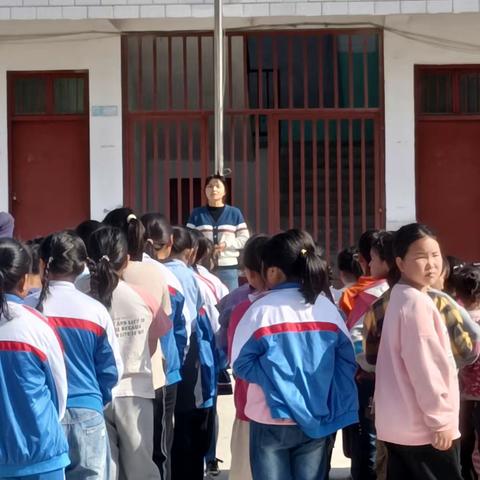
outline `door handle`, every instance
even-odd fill
[[[16,193],[13,193],[12,198],[13,201],[17,201],[17,198]]]

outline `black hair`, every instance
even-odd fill
[[[393,247],[395,235],[395,232],[389,231],[379,231],[377,237],[370,248],[374,249],[377,252],[381,260],[387,263],[389,270],[387,276],[387,281],[390,286],[391,287],[400,281],[400,272],[396,264],[396,262]]]
[[[370,229],[363,232],[359,239],[358,244],[358,251],[361,256],[369,263],[371,260],[370,250],[371,250],[373,244],[376,240],[378,238],[379,230],[374,229]]]
[[[50,274],[78,276],[83,272],[87,258],[87,254],[85,245],[82,239],[72,230],[65,230],[50,235],[45,238],[40,245],[39,254],[45,265],[45,269],[42,279],[42,288],[37,307],[38,311],[43,311],[43,304],[48,294],[49,278]]]
[[[358,260],[358,249],[352,246],[344,249],[338,253],[337,258],[337,264],[338,270],[344,272],[348,273],[352,275],[357,279],[364,274],[363,273],[362,268]]]
[[[395,256],[403,259],[406,255],[411,244],[423,238],[427,237],[436,238],[432,231],[425,225],[417,223],[411,223],[400,228],[394,235],[393,250]]]
[[[174,226],[172,229],[172,235],[173,239],[172,252],[176,255],[180,254],[187,249],[191,249],[195,247],[193,237],[190,232],[186,227],[180,226]]]
[[[205,181],[204,188],[204,189],[207,187],[211,180],[219,180],[224,186],[226,196],[228,193],[228,186],[227,181],[225,176],[218,174],[215,174],[208,176]]]
[[[141,221],[137,217],[133,210],[127,207],[122,207],[111,211],[106,216],[103,221],[104,224],[114,227],[120,228],[124,233],[127,239],[128,246],[128,250],[131,260],[136,261],[141,261],[143,256],[145,240],[145,229]]]
[[[206,237],[199,231],[195,229],[189,229],[190,233],[194,239],[194,249],[196,246],[197,250],[196,255],[193,263],[194,269],[197,264],[205,266],[209,270],[213,269],[214,264],[213,257],[213,253],[214,245],[212,241]]]
[[[5,317],[9,321],[11,318],[8,311],[6,296],[7,293],[12,293],[18,286],[20,282],[31,270],[31,257],[27,247],[18,241],[12,238],[0,238],[0,315]]]
[[[454,280],[456,296],[468,306],[480,302],[480,264],[469,264],[462,267],[456,272]]]
[[[466,262],[455,256],[448,255],[444,257],[444,267],[446,271],[444,281],[444,291],[452,295],[455,293],[455,277],[459,270],[466,265]]]
[[[323,292],[331,298],[328,281],[327,264],[319,255],[312,237],[306,231],[295,229],[294,228],[274,236],[265,243],[262,254],[263,272],[270,267],[278,267],[285,275],[288,281],[296,281],[300,283],[300,290],[306,302],[314,304],[319,294]]]
[[[113,292],[117,286],[119,281],[119,277],[118,273],[125,265],[128,259],[128,244],[124,233],[118,228],[114,227],[104,226],[91,234],[88,241],[88,245],[91,295],[108,308],[111,306]]]
[[[89,235],[102,226],[101,222],[96,220],[90,219],[86,220],[78,225],[75,230],[76,232],[84,242],[87,246]]]
[[[258,234],[249,238],[245,245],[243,255],[243,262],[244,266],[250,270],[262,274],[262,262],[263,250],[270,237],[266,235],[262,234]]]
[[[159,213],[148,213],[141,216],[141,221],[145,229],[145,252],[154,259],[156,259],[156,251],[160,250],[166,246],[170,242],[172,234],[172,228],[167,218],[163,215]]]
[[[42,237],[38,237],[32,240],[28,240],[25,245],[28,247],[31,258],[31,273],[35,275],[40,275],[40,246],[44,238]]]

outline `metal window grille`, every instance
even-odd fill
[[[326,30],[231,32],[225,38],[225,167],[231,171],[231,203],[241,208],[253,232],[272,232],[291,227],[307,228],[326,249],[327,256],[353,243],[363,229],[384,225],[383,122],[383,85],[382,36],[380,31],[369,29],[355,30]],[[124,35],[122,46],[124,90],[125,201],[139,211],[161,211],[170,214],[171,223],[184,223],[189,211],[203,202],[203,188],[205,177],[213,172],[213,33],[174,32],[131,34]]]

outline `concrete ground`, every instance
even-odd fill
[[[222,471],[221,475],[215,478],[219,480],[227,480],[231,457],[230,450],[230,437],[235,414],[233,400],[233,396],[222,396],[218,397],[218,409],[220,428],[217,446],[217,457],[224,462],[219,464]],[[342,453],[341,435],[338,434],[332,460],[332,471],[330,477],[331,480],[346,480],[350,478],[349,473],[350,461]]]

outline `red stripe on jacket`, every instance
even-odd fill
[[[47,356],[39,349],[29,344],[24,342],[12,341],[0,341],[0,351],[15,351],[30,352],[36,355],[41,361],[46,362]]]
[[[340,328],[336,325],[328,322],[305,322],[301,323],[295,322],[285,322],[287,323],[282,323],[260,328],[254,334],[255,340],[265,336],[281,333],[299,333],[309,331],[325,331],[338,332]]]
[[[101,326],[96,324],[93,322],[86,320],[75,318],[60,317],[48,316],[48,319],[51,325],[56,328],[73,328],[81,330],[86,330],[91,332],[99,336],[103,335],[106,331]]]

